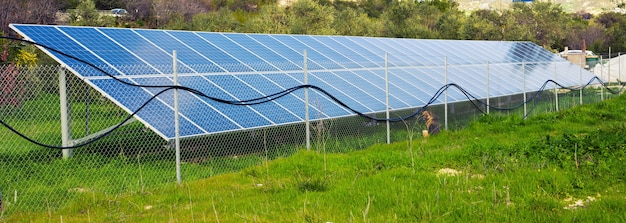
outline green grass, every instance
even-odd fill
[[[54,94],[42,93],[35,98],[27,101],[20,107],[1,110],[2,120],[16,129],[37,141],[50,145],[57,146],[61,146],[60,127],[60,113],[59,96]],[[85,128],[89,122],[90,133],[113,126],[124,120],[127,114],[111,103],[94,99],[89,105],[90,118],[87,122],[85,116],[86,105],[82,102],[75,102],[71,104],[71,125],[74,140],[86,136]],[[7,143],[8,145],[2,145],[0,153],[6,154],[9,151],[20,153],[27,153],[41,148],[17,137],[12,138],[6,137],[12,141]],[[15,134],[3,126],[0,130],[0,135],[7,136],[12,136]],[[19,149],[6,148],[12,146]]]
[[[238,166],[232,168],[246,168],[239,172],[214,175],[206,179],[185,181],[182,185],[168,183],[139,190],[140,182],[133,180],[120,184],[135,189],[103,190],[63,183],[62,178],[31,190],[46,190],[49,186],[66,188],[61,196],[73,195],[59,207],[48,210],[24,210],[3,215],[0,220],[6,222],[231,222],[575,222],[626,222],[626,169],[623,164],[626,159],[626,97],[622,96],[609,100],[562,110],[557,113],[535,114],[524,121],[520,115],[503,116],[499,115],[483,116],[462,130],[448,131],[426,139],[415,136],[412,149],[406,140],[389,145],[377,144],[363,150],[344,148],[345,153],[325,153],[321,150],[307,151],[301,149],[294,154],[270,155],[276,159],[267,162],[263,154],[250,155],[237,158],[225,157],[218,159],[246,159],[253,167]],[[95,167],[89,173],[110,175],[124,167],[130,172],[158,170],[169,164],[138,163],[131,158],[121,158],[96,163],[110,163]],[[72,163],[51,159],[59,169],[50,172],[72,167]],[[460,171],[457,175],[437,174],[445,168]],[[585,206],[567,209],[578,200]],[[201,168],[194,164],[187,164],[189,168]],[[82,189],[68,192],[67,187]],[[104,159],[95,157],[84,160]]]

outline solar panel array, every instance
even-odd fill
[[[457,83],[477,97],[486,98],[487,62],[490,77],[489,86],[490,97],[518,94],[523,92],[525,75],[526,91],[537,91],[546,80],[556,77],[558,82],[567,86],[580,85],[580,68],[530,42],[435,40],[333,36],[222,33],[160,30],[12,24],[11,27],[27,39],[56,49],[89,62],[123,80],[142,85],[173,85],[172,51],[177,50],[179,81],[181,85],[197,89],[208,95],[229,100],[243,100],[267,95],[304,83],[304,49],[307,53],[307,67],[309,83],[323,88],[351,107],[366,114],[385,111],[385,54],[388,54],[390,109],[395,110],[424,106],[445,82],[444,73],[448,83]],[[180,110],[181,136],[186,137],[260,127],[303,122],[305,117],[303,90],[268,103],[251,106],[237,106],[222,104],[181,91],[179,106]],[[44,49],[50,55],[129,113],[134,111],[160,89],[127,86],[78,61]],[[168,92],[137,114],[137,118],[166,140],[174,137],[173,92]],[[355,115],[321,94],[312,90],[310,97],[312,120]],[[449,90],[448,102],[466,101],[466,97],[459,91]],[[594,75],[584,70],[582,80],[589,80]],[[439,98],[435,104],[443,104],[443,98]]]

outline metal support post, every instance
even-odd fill
[[[310,129],[309,98],[309,89],[308,87],[304,89],[305,105],[305,117],[306,147],[307,150],[310,150],[310,142],[311,136]],[[304,59],[303,62],[304,82],[305,85],[308,85],[307,54],[307,53],[306,49],[304,49],[303,54]]]
[[[581,106],[583,103],[583,89],[584,89],[582,77],[582,73],[583,67],[581,66],[579,70],[580,86],[579,96],[580,104]],[[582,64],[582,60],[583,58],[581,55],[580,60],[580,64]]]
[[[388,65],[388,55],[389,54],[385,53],[385,76],[386,96],[386,126],[387,134],[386,141],[387,139],[387,144],[390,144],[390,123],[389,118],[390,120],[389,101],[389,84]]]
[[[67,86],[66,73],[64,68],[60,67],[58,72],[59,76],[59,88],[60,102],[61,122],[62,146],[64,147],[73,146],[71,133],[70,112],[70,107],[68,97]],[[73,149],[62,149],[63,159],[67,159],[71,157],[73,153]]]
[[[527,103],[526,86],[525,69],[525,61],[522,61],[522,67],[523,91],[523,101],[524,113],[523,117],[525,120],[527,113]]]
[[[606,87],[610,87],[609,86],[611,82],[611,47],[609,47],[609,61],[607,61],[607,67],[609,67],[609,69],[608,76],[609,76],[606,80]]]
[[[603,101],[604,93],[603,88],[604,90],[605,85],[601,84],[600,86],[601,96],[601,101]],[[604,68],[603,62],[603,58],[601,54],[600,57],[600,64],[602,65],[601,68],[601,75],[602,73],[601,78],[603,75],[603,66]],[[609,80],[605,83],[609,83],[611,81]],[[609,68],[609,73],[610,71],[610,66]],[[610,79],[610,76],[609,77]]]
[[[448,130],[448,89],[446,88],[444,92],[444,126],[445,130]],[[444,56],[444,86],[446,86],[448,85],[447,74],[447,56]]]
[[[557,74],[557,62],[554,62],[554,86],[555,104],[555,109],[557,113],[559,110],[558,90],[557,79],[558,75]]]
[[[490,94],[489,90],[490,86],[489,69],[489,61],[487,61],[486,66],[486,113],[489,114],[490,110]]]
[[[178,89],[174,89],[174,105],[175,137],[175,145],[176,167],[176,177],[178,184],[182,184],[181,173],[181,163],[180,140],[179,117],[179,108],[178,93]],[[174,49],[173,54],[173,65],[174,85],[178,87],[177,59],[177,53]]]

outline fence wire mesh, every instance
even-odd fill
[[[73,198],[91,193],[112,194],[138,192],[161,185],[176,182],[176,166],[173,142],[165,140],[138,121],[132,121],[103,138],[83,147],[73,149],[72,157],[64,158],[61,150],[36,145],[21,137],[6,127],[0,127],[0,196],[3,214],[27,211],[37,211],[63,208]],[[67,95],[71,144],[78,144],[94,138],[126,119],[128,113],[75,76],[59,66],[20,67],[13,65],[0,65],[0,119],[9,126],[33,140],[47,145],[62,146],[61,115],[61,104],[59,80],[60,75],[67,75]],[[236,171],[281,157],[287,157],[306,147],[306,128],[304,123],[289,124],[221,133],[183,139],[181,143],[182,180],[188,181],[208,178],[215,175]],[[387,132],[386,123],[355,116],[338,118],[320,119],[311,122],[311,150],[333,153],[342,153],[363,149],[377,143],[386,143]],[[581,99],[579,91],[558,90],[556,95],[553,89],[540,92],[528,92],[528,96],[537,93],[536,99],[527,104],[529,116],[556,111],[558,102],[558,109],[564,109],[579,105],[581,100],[585,104],[616,96],[596,86],[584,89]],[[484,105],[467,101],[447,104],[447,109],[441,104],[431,106],[429,110],[438,115],[443,130],[446,116],[448,129],[453,130],[461,128],[482,115],[487,109]],[[391,124],[391,143],[419,137],[426,126],[422,117],[418,116],[411,119]],[[507,108],[523,104],[523,94],[489,98],[490,105]],[[521,106],[511,110],[489,112],[525,116],[524,110]],[[412,113],[415,109],[391,111],[390,118],[402,117]],[[320,111],[324,109],[311,103],[318,113],[311,112],[312,118],[321,117]],[[377,113],[369,115],[385,118],[385,113]],[[195,68],[210,71],[211,67]],[[441,86],[431,86],[423,89],[436,88]]]

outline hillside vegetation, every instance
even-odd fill
[[[216,176],[203,180],[186,182],[182,185],[172,184],[156,189],[150,189],[128,194],[104,194],[83,189],[81,195],[59,210],[23,213],[0,217],[2,222],[112,222],[410,222],[617,222],[626,222],[626,169],[624,165],[626,158],[626,96],[621,96],[614,99],[553,113],[540,115],[524,120],[518,117],[484,116],[461,131],[443,132],[436,136],[391,144],[379,144],[362,151],[336,154],[303,150],[290,157],[276,160],[235,173]]]
[[[401,38],[518,41],[530,41],[554,52],[563,51],[565,47],[582,50],[584,38],[587,50],[606,55],[611,47],[612,57],[626,50],[626,4],[622,1],[586,1],[572,0],[550,1],[536,1],[532,3],[512,3],[508,1],[461,1],[439,0],[410,1],[370,0],[340,0],[336,1],[322,0],[290,0],[285,2],[268,0],[212,1],[204,0],[180,0],[175,5],[172,1],[158,0],[31,0],[27,4],[17,0],[7,0],[7,4],[0,6],[7,16],[0,16],[0,32],[4,35],[17,35],[8,27],[9,23],[64,24],[79,26],[94,26],[208,31],[217,32],[366,36]],[[18,63],[25,51],[35,51],[17,42],[0,41],[4,45],[2,63]],[[109,10],[113,7],[125,8],[129,13],[117,16],[103,16],[98,10]],[[65,19],[57,19],[57,12],[65,12]],[[35,61],[42,64],[54,63],[48,59]],[[39,51],[39,59],[47,59]],[[594,7],[602,7],[601,12]]]
[[[561,5],[564,10],[569,13],[586,12],[593,14],[600,14],[604,12],[615,11],[623,11],[618,7],[625,1],[617,0],[598,0],[594,1],[584,0],[553,0],[549,2],[556,4]],[[512,5],[513,1],[509,0],[508,1],[494,0],[458,0],[459,8],[466,11],[472,11],[482,9],[490,9],[494,10],[507,9]]]

